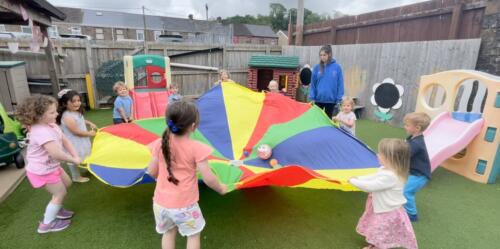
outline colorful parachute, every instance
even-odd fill
[[[199,127],[192,137],[212,147],[214,150],[209,161],[211,168],[220,180],[237,189],[269,185],[293,187],[322,188],[345,190],[357,190],[346,181],[349,177],[373,173],[379,164],[375,154],[363,143],[346,132],[336,127],[320,109],[311,105],[297,102],[279,94],[254,92],[235,83],[223,83],[204,94],[197,102],[201,117],[201,121]],[[123,124],[106,127],[100,130],[95,138],[91,155],[87,159],[88,169],[102,181],[113,186],[126,187],[136,184],[154,181],[145,173],[151,154],[148,145],[161,136],[166,126],[164,118],[138,120],[131,124]],[[258,157],[257,148],[265,143],[273,149],[271,158],[264,160]],[[275,168],[270,165],[271,160],[283,167]]]

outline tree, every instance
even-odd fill
[[[238,15],[231,17],[226,18],[223,22],[226,23],[236,23],[249,24],[266,25],[270,25],[275,32],[279,30],[288,30],[288,23],[291,16],[292,24],[294,25],[296,24],[297,12],[297,8],[290,8],[288,11],[281,3],[272,3],[269,5],[270,11],[268,16],[258,14],[256,17],[250,15],[240,16]],[[306,8],[304,10],[304,25],[323,21],[331,19],[328,14],[317,14]]]
[[[286,17],[286,14],[287,10],[282,4],[276,3],[271,3],[270,6],[270,13],[269,15],[271,23],[271,26],[274,31],[282,30],[286,30],[287,29],[288,21]]]

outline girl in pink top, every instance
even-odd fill
[[[157,181],[153,199],[153,208],[156,224],[157,233],[163,234],[162,241],[162,248],[175,248],[175,241],[177,230],[183,236],[187,236],[187,248],[200,248],[200,234],[206,224],[198,204],[199,196],[198,184],[196,172],[200,172],[204,181],[209,187],[221,194],[227,193],[227,186],[219,182],[208,165],[208,157],[213,152],[209,146],[190,139],[190,134],[195,131],[199,123],[199,114],[195,104],[185,101],[179,101],[169,105],[166,115],[168,129],[163,133],[162,138],[153,143],[153,157],[147,170],[148,174],[154,177]]]
[[[78,165],[81,161],[77,153],[69,141],[62,133],[56,123],[57,111],[57,101],[53,98],[49,96],[39,95],[35,95],[26,99],[24,103],[17,108],[17,118],[24,126],[29,128],[28,138],[26,174],[29,181],[34,188],[39,188],[43,187],[53,196],[46,208],[43,221],[38,225],[38,233],[45,233],[59,231],[63,230],[69,226],[70,222],[69,218],[73,217],[73,212],[66,210],[62,208],[63,201],[71,182],[69,177],[60,166],[61,161],[69,162]],[[66,150],[71,154],[69,155],[64,151]]]

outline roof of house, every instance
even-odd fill
[[[50,4],[48,1],[44,0],[26,0],[25,3],[26,4],[31,7],[51,17],[52,17],[56,18],[60,20],[64,20],[67,16],[59,9]]]
[[[266,25],[262,25],[244,24],[236,23],[234,24],[233,25],[234,35],[237,36],[245,36],[262,37],[277,38],[277,36],[273,31],[270,26]]]
[[[277,68],[285,68],[294,69],[298,68],[299,64],[299,57],[297,56],[289,56],[269,55],[255,55],[251,57],[249,64],[250,67],[254,67]]]
[[[286,38],[288,38],[288,32],[287,30],[283,31],[284,30],[280,30],[276,33],[278,37],[279,35],[280,37],[280,35]]]
[[[138,14],[110,11],[105,11],[97,10],[60,7],[61,10],[66,13],[68,17],[64,22],[78,24],[83,26],[100,27],[128,28],[139,29],[144,29],[143,16]],[[162,30],[184,32],[205,33],[209,32],[214,33],[223,33],[227,32],[228,27],[216,21],[193,20],[180,18],[146,15],[146,25],[148,30]]]

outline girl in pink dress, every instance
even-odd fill
[[[364,249],[387,248],[396,248],[400,247],[410,249],[418,249],[416,238],[410,221],[403,206],[406,202],[403,191],[409,170],[409,164],[410,152],[408,144],[404,141],[400,139],[382,139],[378,146],[378,158],[382,166],[377,173],[371,175],[356,177],[349,179],[349,183],[369,193],[364,213],[360,219],[356,229],[358,233],[365,237],[368,244]]]
[[[25,100],[24,103],[17,108],[17,119],[29,130],[28,135],[26,175],[29,181],[34,188],[45,188],[53,197],[46,207],[43,219],[38,226],[38,233],[44,233],[60,231],[66,229],[71,223],[69,219],[73,216],[73,212],[64,209],[62,204],[67,193],[67,189],[71,184],[71,179],[60,166],[60,162],[62,161],[79,165],[81,161],[76,151],[69,140],[65,137],[56,123],[57,111],[57,101],[53,98],[49,96],[39,95],[33,95]]]

